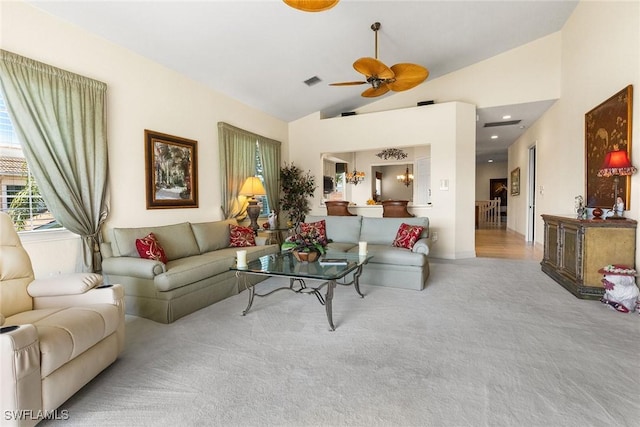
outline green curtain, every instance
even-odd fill
[[[281,153],[281,142],[265,138],[262,138],[259,142],[259,150],[264,173],[264,181],[269,207],[279,215],[280,181]]]
[[[233,126],[223,122],[219,122],[218,127],[220,162],[222,202],[222,211],[225,218],[236,218],[242,221],[246,216],[247,200],[239,200],[239,191],[246,178],[256,174],[256,143],[258,143],[259,151],[264,171],[265,188],[270,207],[277,212],[279,196],[279,176],[281,152],[281,143],[276,141]]]
[[[101,268],[99,245],[101,237],[100,229],[108,213],[107,198],[107,171],[108,165],[106,127],[106,84],[38,62],[4,50],[0,50],[0,87],[7,102],[7,107],[29,166],[41,190],[45,203],[62,226],[82,237],[84,254],[82,262],[84,271],[99,272]]]
[[[256,165],[255,158],[256,142],[255,135],[219,121],[218,128],[220,159],[222,210],[224,217],[228,219],[235,218],[242,221],[247,215],[246,211],[247,201],[239,198],[239,193],[242,186],[247,177],[255,175]]]

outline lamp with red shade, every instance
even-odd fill
[[[603,164],[597,174],[598,177],[614,177],[614,203],[613,207],[614,215],[607,218],[610,219],[624,219],[624,203],[621,199],[619,202],[618,192],[619,176],[630,176],[638,170],[631,164],[626,150],[615,150],[607,153]]]

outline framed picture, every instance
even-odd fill
[[[170,208],[191,208],[198,207],[197,163],[197,145],[196,141],[147,130],[145,130],[145,155],[146,187],[147,209]]]
[[[498,179],[490,179],[490,185],[489,200],[493,200],[499,198],[501,202],[501,206],[507,206],[507,195],[508,193],[507,178],[502,178]]]
[[[520,194],[520,168],[518,167],[511,171],[511,189],[510,193],[513,197]]]
[[[587,207],[611,208],[614,204],[614,187],[613,183],[614,177],[598,177],[597,174],[603,163],[607,153],[616,150],[626,150],[631,159],[631,125],[632,103],[632,86],[629,85],[585,114],[585,143],[586,199]],[[625,202],[625,209],[630,209],[630,176],[623,176],[619,178],[618,194]]]

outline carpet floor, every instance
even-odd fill
[[[324,309],[313,296],[282,291],[256,300],[247,316],[240,316],[248,297],[246,291],[167,325],[127,315],[126,347],[120,359],[59,408],[68,411],[69,420],[45,420],[42,426],[448,426],[636,426],[640,421],[640,315],[619,313],[596,301],[579,300],[543,273],[538,262],[477,258],[457,261],[431,260],[431,275],[424,292],[362,285],[363,299],[350,287],[337,287],[334,299],[335,332],[329,331]],[[283,284],[282,279],[269,279],[258,286],[262,290]]]

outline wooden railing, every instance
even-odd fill
[[[492,200],[484,200],[476,201],[476,227],[500,227],[501,223],[501,202],[499,198]]]

